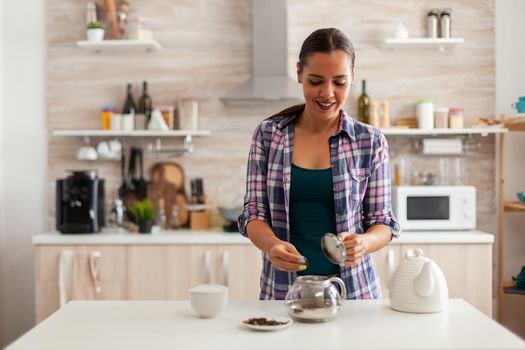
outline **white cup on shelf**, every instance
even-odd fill
[[[82,146],[77,153],[77,159],[80,160],[97,160],[98,156],[97,157],[97,152],[94,147],[88,146]]]

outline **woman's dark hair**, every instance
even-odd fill
[[[355,59],[355,54],[353,45],[346,35],[338,29],[334,28],[322,28],[311,33],[303,42],[299,55],[299,63],[302,69],[306,65],[308,56],[314,53],[319,52],[328,53],[337,50],[341,50],[350,55],[352,66],[353,67]]]
[[[299,64],[301,69],[307,65],[307,59],[311,54],[319,52],[325,53],[329,53],[336,50],[341,50],[350,55],[352,68],[354,66],[355,56],[354,48],[352,43],[344,33],[338,29],[334,28],[324,28],[313,31],[303,42],[299,55]],[[305,109],[305,104],[300,104],[288,108],[272,116],[289,116],[294,115]]]

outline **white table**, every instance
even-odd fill
[[[462,300],[452,299],[445,312],[433,314],[412,314],[397,312],[388,308],[388,300],[358,301],[346,301],[337,318],[331,322],[319,324],[307,324],[295,322],[291,327],[273,332],[257,332],[246,328],[241,324],[242,320],[255,316],[286,315],[281,301],[258,301],[230,302],[224,312],[214,319],[200,319],[194,313],[188,301],[83,301],[71,302],[9,346],[8,350],[33,349],[141,349],[244,349],[291,349],[444,349],[525,349],[525,342]]]

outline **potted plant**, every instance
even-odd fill
[[[148,199],[136,202],[129,210],[139,227],[139,233],[151,233],[152,226],[153,222],[153,203]]]
[[[97,42],[103,41],[104,36],[105,32],[105,27],[104,23],[100,22],[90,22],[87,26],[87,37],[88,41]]]

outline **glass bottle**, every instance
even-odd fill
[[[173,229],[178,229],[180,225],[179,220],[179,209],[177,205],[176,204],[172,206],[171,212],[171,216],[170,227]]]
[[[369,122],[370,99],[366,92],[366,80],[362,80],[362,92],[358,99],[358,117],[359,121],[363,122],[368,124]]]
[[[137,113],[144,116],[145,120],[145,125],[148,125],[151,119],[152,105],[152,100],[150,96],[148,94],[148,85],[147,81],[144,81],[143,84],[142,96],[140,98],[138,104],[138,108]]]
[[[132,84],[127,84],[127,92],[124,104],[122,110],[122,114],[132,114],[134,115],[136,111],[136,106],[133,98],[132,91]]]
[[[159,199],[159,202],[156,221],[157,226],[158,226],[162,229],[166,229],[166,215],[164,205],[164,199]]]

